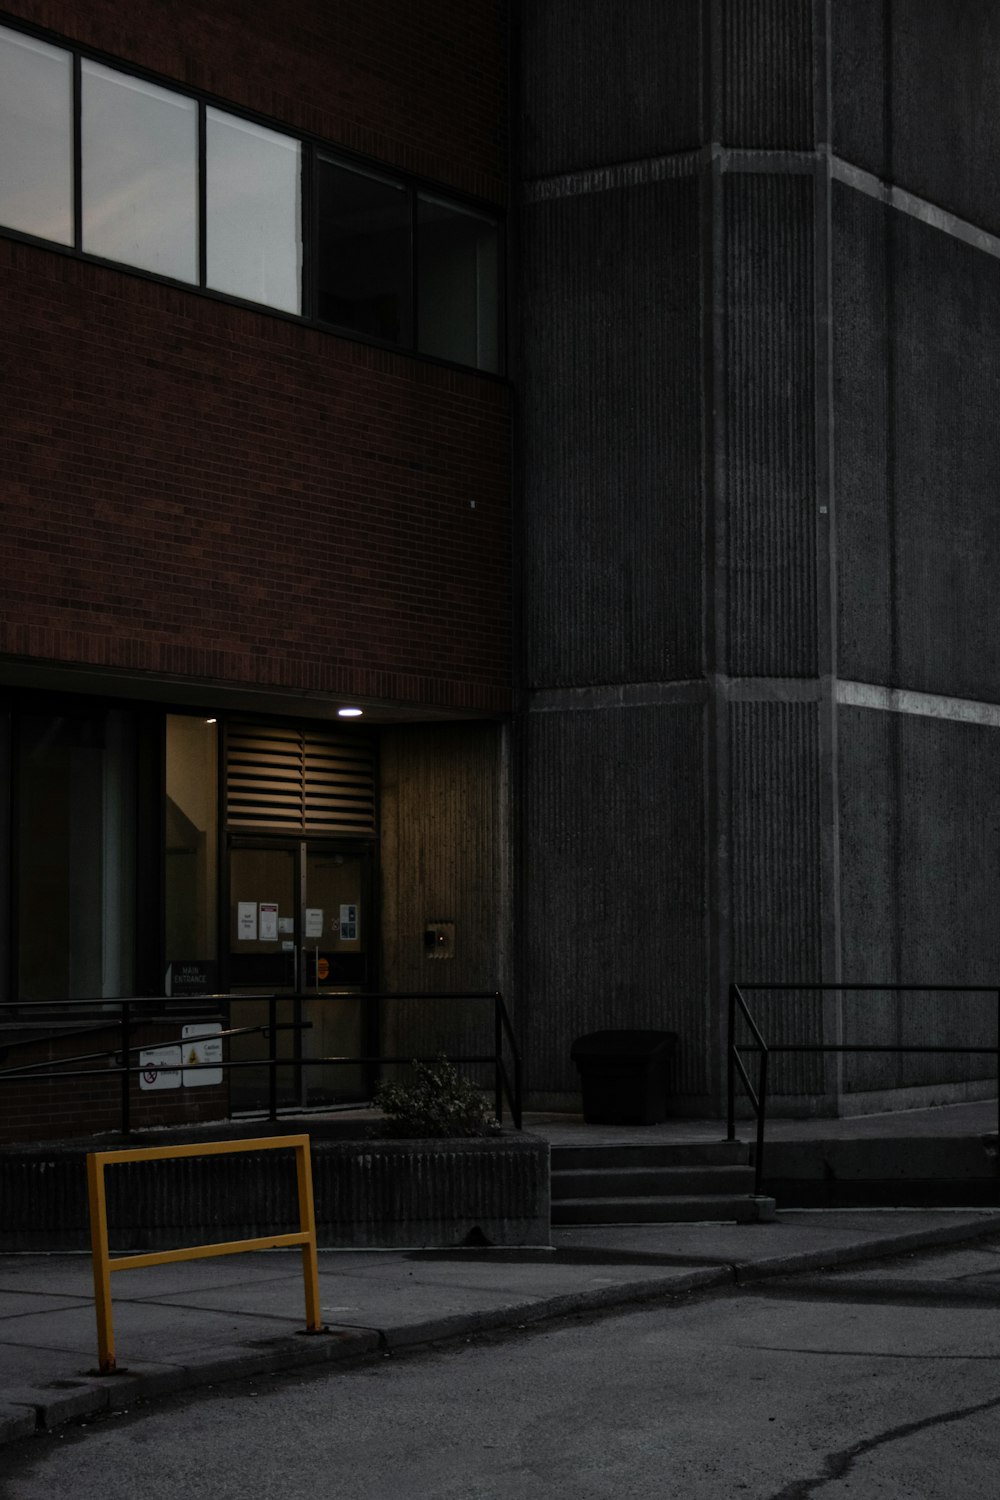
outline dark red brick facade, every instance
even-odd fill
[[[502,204],[507,190],[507,65],[505,0],[281,0],[128,0],[9,0],[0,11],[95,49],[372,158]]]
[[[3,1081],[0,1087],[0,1145],[21,1142],[56,1140],[120,1130],[122,1119],[121,1075],[112,1071],[87,1077],[69,1077],[70,1069],[102,1068],[100,1060],[67,1064],[67,1059],[107,1049],[107,1067],[112,1067],[119,1038],[117,1028],[90,1032],[84,1040],[53,1038],[5,1052],[0,1067],[62,1065],[50,1077]],[[142,1089],[137,1075],[131,1076],[129,1090],[131,1126],[135,1129],[194,1124],[225,1119],[229,1113],[229,1084],[150,1090]],[[178,1026],[147,1025],[136,1028],[131,1038],[135,1047],[157,1047],[178,1040]]]
[[[5,565],[0,652],[17,656],[287,690],[379,698],[446,709],[501,712],[510,705],[510,401],[505,383],[337,337],[294,321],[0,237],[0,326],[4,327],[4,423],[0,438]],[[303,3],[120,4],[25,3],[7,12],[292,126],[501,204],[504,193],[505,76],[501,4]]]

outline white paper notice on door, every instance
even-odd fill
[[[320,938],[323,934],[324,910],[319,908],[305,908],[305,938]]]
[[[256,902],[240,901],[238,907],[237,938],[242,941],[256,941],[258,933],[257,924],[257,906]]]
[[[278,913],[279,909],[277,903],[261,902],[259,906],[259,941],[278,941]]]

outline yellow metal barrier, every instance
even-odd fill
[[[291,1136],[88,1153],[87,1160],[89,1210],[100,1372],[108,1375],[116,1370],[112,1322],[110,1274],[116,1271],[271,1248],[301,1247],[308,1333],[324,1332],[321,1316],[309,1135]],[[104,1168],[111,1164],[274,1150],[291,1149],[295,1150],[300,1230],[296,1232],[222,1243],[200,1245],[162,1251],[111,1257],[109,1253]]]

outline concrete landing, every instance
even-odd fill
[[[836,1119],[768,1119],[765,1132],[762,1193],[775,1199],[779,1207],[962,1207],[1000,1205],[996,1099],[965,1104]],[[693,1161],[720,1150],[726,1127],[719,1121],[670,1120],[651,1126],[608,1126],[587,1124],[579,1115],[532,1114],[525,1117],[525,1127],[549,1140],[555,1158],[571,1151],[582,1164],[586,1152],[613,1151],[624,1164],[629,1149],[658,1162],[668,1150],[687,1153]],[[749,1148],[747,1159],[753,1161],[756,1122],[739,1120],[736,1134]]]

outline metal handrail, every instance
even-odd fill
[[[769,1056],[779,1053],[872,1053],[970,1055],[987,1055],[996,1057],[998,1077],[997,1122],[1000,1139],[1000,986],[874,983],[733,983],[729,987],[727,1069],[727,1140],[735,1141],[735,1086],[738,1073],[750,1100],[756,1120],[756,1138],[754,1194],[760,1196],[763,1179],[764,1139],[767,1103],[767,1077]],[[889,993],[951,993],[992,995],[997,1001],[997,1040],[994,1046],[958,1046],[821,1043],[767,1043],[744,1000],[743,991],[835,993],[874,991]],[[749,1025],[755,1041],[741,1044],[745,1051],[760,1052],[758,1089],[754,1090],[742,1059],[736,1037],[737,1008]]]
[[[121,1080],[120,1113],[121,1134],[131,1134],[130,1077],[142,1071],[142,1065],[128,1061],[148,1045],[130,1045],[134,1025],[205,1020],[207,1004],[220,1011],[232,1001],[268,1004],[268,1022],[255,1026],[229,1028],[217,1034],[221,1039],[258,1034],[270,1039],[269,1056],[257,1059],[184,1064],[184,1069],[268,1067],[268,1119],[277,1120],[277,1069],[291,1065],[297,1068],[336,1064],[375,1065],[438,1061],[438,1056],[347,1055],[283,1058],[277,1055],[276,1033],[283,1031],[301,1032],[312,1028],[309,1021],[277,1022],[277,1002],[290,1000],[337,1001],[344,995],[302,992],[285,995],[220,994],[186,997],[128,997],[106,1000],[70,1000],[26,1002],[3,1009],[17,1012],[16,1020],[40,1027],[34,1043],[47,1040],[41,1016],[34,1018],[31,1012],[63,1012],[94,1023],[87,1034],[112,1027],[120,1031],[119,1045],[99,1051],[0,1069],[0,1082],[118,1075]],[[516,1130],[523,1129],[521,1054],[502,994],[497,991],[451,993],[406,991],[368,993],[346,997],[368,1001],[435,1000],[492,1001],[494,1010],[494,1052],[481,1054],[450,1054],[449,1062],[493,1067],[496,1116],[502,1125],[505,1098]],[[72,1064],[100,1059],[111,1059],[111,1067],[71,1068]],[[505,1058],[505,1041],[512,1065],[509,1072]],[[170,1014],[155,1014],[167,1004]],[[178,1044],[182,1038],[156,1045]]]

